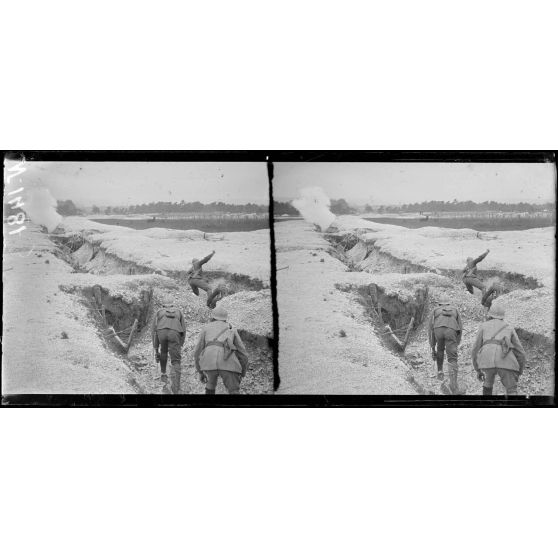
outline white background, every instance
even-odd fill
[[[0,45],[3,56],[1,148],[16,149],[552,149],[557,147],[556,2],[306,2],[256,2],[96,2],[85,8],[75,2],[13,2],[3,7]],[[0,543],[5,556],[336,556],[544,556],[554,548],[557,491],[556,412],[552,410],[216,410],[16,410],[0,411],[2,505],[0,509]]]

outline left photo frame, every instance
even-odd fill
[[[206,394],[273,395],[275,351],[273,318],[269,179],[264,156],[237,153],[232,157],[198,153],[146,152],[15,152],[4,154],[3,355],[1,388],[3,404],[117,404],[167,405],[186,401],[207,403]]]

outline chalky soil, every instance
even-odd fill
[[[480,303],[480,291],[471,296],[460,281],[461,252],[481,253],[488,246],[496,255],[481,272],[485,281],[497,276],[504,282],[507,293],[502,298],[508,308],[507,319],[516,329],[527,352],[528,365],[518,384],[520,393],[532,395],[552,395],[554,382],[554,298],[549,279],[552,275],[553,260],[547,252],[552,240],[552,231],[538,230],[518,238],[511,233],[494,233],[480,238],[475,231],[460,231],[429,228],[412,232],[392,225],[381,225],[351,217],[340,217],[324,235],[303,221],[276,224],[278,267],[285,269],[277,272],[280,328],[279,369],[281,377],[280,393],[449,395],[447,374],[443,383],[435,377],[427,334],[427,322],[439,294],[448,294],[462,315],[464,332],[459,352],[459,387],[469,395],[481,395],[482,388],[472,367],[470,351],[479,326],[485,318],[485,310]],[[540,252],[536,265],[520,266],[521,248]],[[502,386],[496,383],[494,394],[503,394]]]
[[[153,314],[167,294],[171,293],[184,313],[187,326],[187,338],[182,353],[182,372],[181,393],[204,393],[204,388],[194,372],[193,349],[202,325],[210,319],[210,312],[205,303],[205,294],[195,297],[184,277],[190,259],[201,252],[224,251],[228,256],[224,270],[209,269],[209,280],[222,282],[224,298],[220,301],[229,313],[229,320],[240,332],[250,355],[250,367],[241,385],[241,393],[271,393],[273,380],[271,299],[268,273],[253,262],[242,267],[243,259],[249,258],[244,249],[252,241],[256,255],[265,253],[265,235],[258,231],[212,237],[197,231],[137,231],[120,227],[92,223],[84,219],[68,218],[51,236],[31,224],[27,233],[6,243],[4,261],[5,323],[2,392],[6,394],[72,393],[121,394],[133,393],[156,394],[168,393],[154,358],[150,330]],[[269,247],[264,261],[269,265]],[[224,392],[220,384],[218,393]]]

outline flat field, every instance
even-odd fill
[[[88,217],[93,221],[104,224],[124,226],[138,230],[143,230],[155,227],[177,230],[190,230],[194,229],[209,233],[216,232],[244,232],[265,229],[269,228],[269,222],[268,218],[235,218],[231,219],[223,218],[190,218],[172,219],[158,218],[154,219],[102,218]]]
[[[488,231],[515,231],[555,226],[555,219],[551,217],[532,217],[476,218],[454,217],[456,218],[433,218],[425,219],[409,218],[376,217],[372,218],[365,218],[365,220],[384,224],[391,224],[413,229],[425,227],[433,227],[457,229],[463,229],[465,228],[483,232]]]

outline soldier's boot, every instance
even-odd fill
[[[167,361],[160,360],[160,365],[161,373],[160,380],[166,385],[168,381],[168,377],[166,373]]]
[[[443,362],[443,360],[440,364],[440,362],[437,362],[437,376],[436,374],[437,379],[441,381],[445,381],[444,375]]]
[[[440,355],[436,350],[435,360],[436,362],[437,372],[436,377],[440,380],[444,380],[443,370],[444,364],[444,355],[443,351]]]
[[[214,389],[205,388],[205,394],[208,395],[215,395],[216,390]]]
[[[487,387],[483,386],[483,396],[492,396],[493,388],[491,387]]]
[[[212,291],[208,293],[207,302],[207,306],[210,308],[214,309],[216,305],[217,299],[218,301],[217,297],[219,293],[219,288],[217,288]]]
[[[179,364],[175,364],[172,366],[171,381],[171,390],[172,394],[179,394],[180,387],[181,373],[181,369]]]
[[[457,379],[458,373],[457,365],[452,362],[449,366],[449,372],[450,384],[449,386],[450,390],[453,395],[463,395],[464,392],[460,389],[458,383]]]

